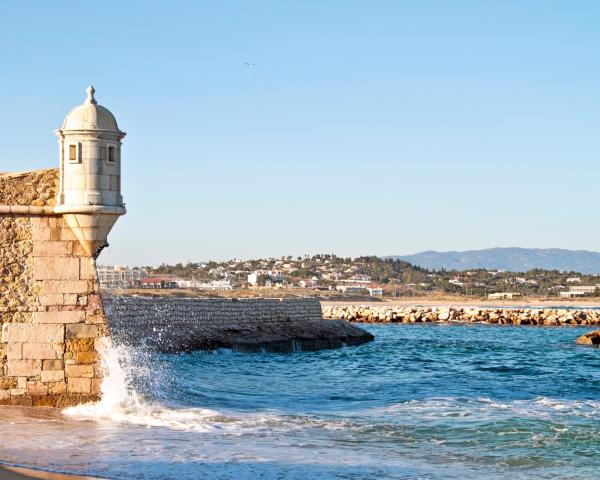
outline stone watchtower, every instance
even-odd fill
[[[93,87],[89,87],[86,101],[68,114],[61,128],[56,131],[60,145],[59,168],[12,174],[0,174],[0,404],[64,406],[99,399],[102,375],[99,353],[109,332],[100,296],[94,260],[105,245],[108,233],[120,215],[125,213],[121,192],[121,141],[125,135],[108,109],[96,104]]]
[[[59,175],[59,190],[56,203],[55,212],[62,214],[88,255],[97,256],[106,244],[106,237],[119,216],[124,214],[125,210],[121,190],[121,141],[126,134],[119,129],[115,118],[109,110],[98,104],[94,96],[95,90],[91,85],[87,90],[87,97],[84,103],[70,111],[65,119],[61,128],[55,131],[59,141],[60,170]]]

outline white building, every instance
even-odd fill
[[[560,297],[563,298],[574,298],[581,297],[585,295],[585,292],[575,291],[566,291],[564,292],[560,292]]]
[[[171,280],[176,284],[177,288],[190,289],[194,287],[195,287],[196,283],[194,280],[185,279],[183,278],[176,277]]]
[[[362,286],[341,285],[337,285],[335,289],[344,293],[365,293],[367,289],[366,287]]]
[[[488,299],[495,300],[511,300],[522,297],[521,296],[521,294],[516,292],[496,292],[498,293],[494,293],[488,294]]]
[[[579,285],[575,285],[577,286],[572,286],[568,289],[572,292],[580,292],[584,294],[588,294],[593,293],[600,287],[597,285],[589,286]]]
[[[283,283],[285,276],[283,272],[278,270],[256,270],[247,276],[247,280],[249,284],[255,286],[258,284],[258,280],[260,276],[267,276],[271,283]]]
[[[148,278],[148,273],[146,269],[136,267],[130,268],[126,266],[119,265],[115,266],[97,266],[98,277],[101,287],[108,288],[126,288],[135,286],[140,279]]]
[[[302,288],[313,288],[318,287],[320,283],[318,278],[317,277],[313,277],[309,279],[303,279],[298,282],[298,286]]]
[[[210,282],[196,284],[196,288],[200,290],[215,291],[223,291],[232,290],[233,288],[231,281],[227,280],[214,280]]]
[[[356,274],[348,279],[344,279],[339,281],[338,287],[353,287],[357,289],[361,289],[363,290],[367,288],[372,282],[371,277],[367,275],[360,274]],[[341,291],[349,291],[348,289]],[[337,290],[341,290],[340,288]]]
[[[372,281],[370,276],[362,274],[355,274],[350,278],[350,282],[352,282],[358,284],[366,284],[371,282]]]

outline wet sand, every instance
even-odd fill
[[[0,422],[10,433],[15,432],[15,437],[20,438],[26,444],[37,438],[37,434],[43,431],[43,425],[57,425],[67,422],[63,417],[60,409],[47,407],[0,406]],[[13,453],[0,458],[0,480],[23,480],[27,479],[50,480],[101,480],[96,477],[81,475],[55,473],[37,469],[37,465],[33,468],[16,467],[9,464],[18,464],[29,457],[29,452],[17,447]],[[42,430],[36,430],[36,436],[21,434],[16,432],[23,432],[23,427],[38,424]],[[6,431],[2,431],[2,438],[7,438]]]
[[[0,466],[0,479],[5,480],[29,480],[33,479],[44,480],[101,480],[93,477],[60,474],[41,471],[18,467]]]

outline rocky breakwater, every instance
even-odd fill
[[[579,337],[576,342],[579,345],[595,345],[600,347],[600,330],[596,330],[598,331],[593,331],[585,334]]]
[[[576,309],[494,308],[466,307],[416,307],[394,306],[361,306],[350,305],[346,306],[323,306],[323,316],[327,319],[343,319],[351,322],[368,323],[417,323],[440,322],[483,323],[492,324],[549,326],[574,325],[600,325],[600,311],[589,309]]]
[[[323,321],[319,298],[299,298],[269,299],[263,298],[227,299],[124,296],[104,296],[104,302],[111,332],[115,342],[166,352],[175,352],[224,348],[247,352],[265,351],[280,352],[315,350],[362,344],[375,339],[370,333],[343,320]]]

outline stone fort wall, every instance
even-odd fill
[[[54,214],[54,204],[58,186],[58,169],[51,169],[21,174],[0,174],[0,404],[63,406],[99,399],[101,375],[97,350],[99,339],[109,334],[101,303],[96,276],[94,259],[85,252],[62,216]]]

